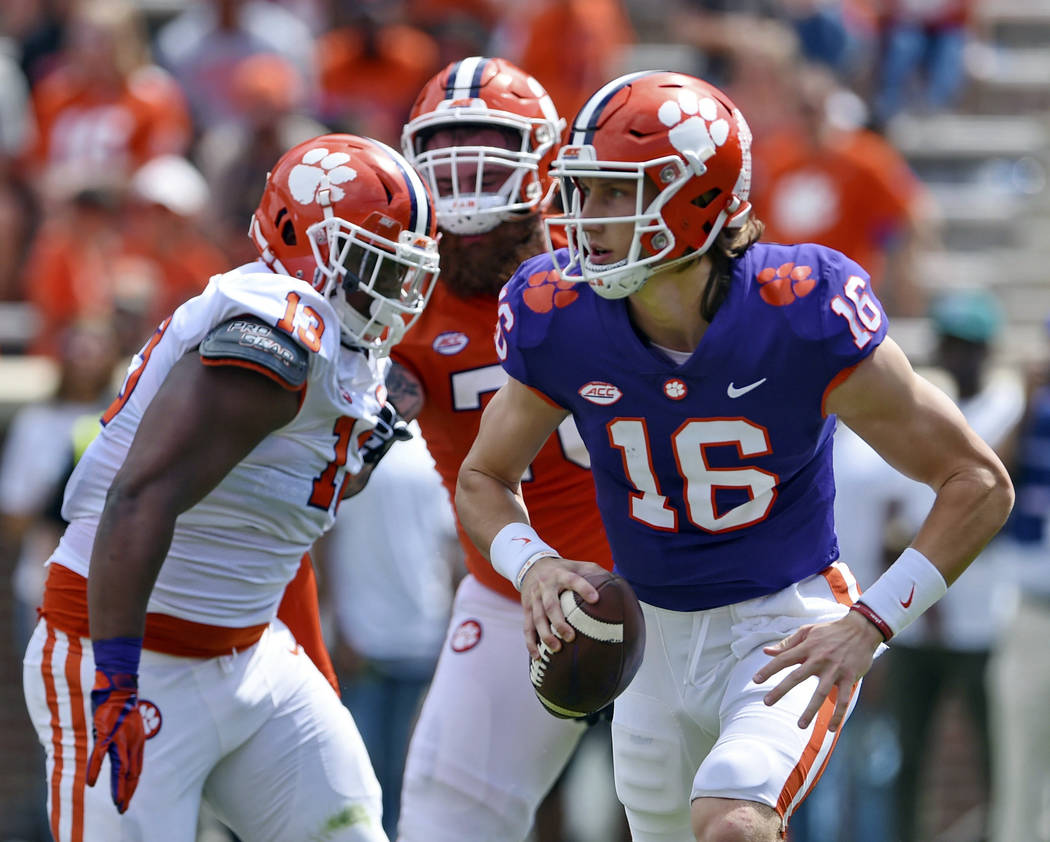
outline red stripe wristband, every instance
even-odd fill
[[[851,606],[850,610],[858,613],[875,626],[883,637],[887,643],[893,636],[893,632],[889,625],[874,611],[868,606],[862,602],[856,602]]]

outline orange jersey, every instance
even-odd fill
[[[491,395],[507,380],[492,343],[496,320],[496,297],[456,298],[439,281],[424,314],[392,352],[393,359],[413,373],[425,385],[425,402],[418,421],[443,481],[454,500],[457,472],[476,435],[483,409]],[[545,444],[531,466],[522,486],[532,525],[544,539],[567,558],[596,562],[611,570],[612,560],[596,505],[594,487],[585,450],[570,417]],[[518,596],[513,584],[494,570],[457,523],[468,569],[483,584],[517,602]]]
[[[192,129],[186,102],[176,82],[161,68],[150,66],[135,71],[120,90],[102,94],[67,68],[59,68],[38,83],[32,95],[38,134],[28,155],[34,164],[54,165],[73,164],[92,167],[111,167],[128,172],[157,155],[168,153],[181,154],[189,147]]]
[[[316,577],[310,556],[308,552],[302,557],[298,571],[286,587],[276,615],[288,628],[307,655],[332,686],[337,695],[341,695],[338,679],[323,637],[321,625]]]
[[[914,203],[921,190],[917,179],[899,154],[874,133],[860,131],[843,135],[816,155],[797,131],[784,130],[754,144],[755,167],[752,200],[756,216],[765,223],[765,241],[784,243],[813,242],[839,250],[868,270],[876,289],[881,281],[888,252],[897,233],[907,225]]]

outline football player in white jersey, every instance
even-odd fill
[[[399,153],[373,140],[333,133],[288,150],[270,173],[250,230],[261,260],[212,278],[206,289],[165,320],[133,360],[119,396],[101,418],[103,429],[84,454],[67,486],[63,514],[69,525],[50,561],[42,616],[25,656],[24,685],[28,708],[46,753],[51,831],[58,842],[109,840],[193,842],[201,798],[244,840],[383,842],[379,787],[350,713],[274,613],[304,553],[331,524],[340,499],[365,482],[370,470],[405,427],[385,398],[386,355],[427,303],[438,269],[433,208],[427,188]]]

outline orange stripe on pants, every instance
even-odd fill
[[[830,748],[823,760],[810,786],[792,807],[793,803],[801,791],[828,735],[828,725],[836,705],[838,688],[833,688],[819,709],[813,731],[801,758],[792,771],[778,799],[777,810],[784,819],[800,805],[816,785],[825,769],[841,733],[841,727],[835,734]],[[842,571],[832,565],[821,572],[828,584],[836,601],[844,605],[851,605],[853,601],[849,592],[849,583]],[[856,683],[851,691],[851,699],[858,689]]]
[[[52,835],[56,840],[60,838],[59,831],[61,800],[60,788],[63,762],[62,743],[61,739],[62,735],[57,696],[52,669],[52,660],[56,641],[54,629],[48,624],[47,629],[47,639],[43,649],[42,672],[47,704],[51,717],[52,744],[53,748],[53,766],[50,787],[51,802],[50,821]]]
[[[55,665],[55,653],[58,632],[47,623],[47,638],[44,646],[41,670],[43,679],[52,735],[53,764],[49,788],[50,806],[49,823],[54,839],[66,839],[59,833],[62,816],[62,783],[67,764],[63,749],[63,728],[55,679],[56,672],[62,674],[66,682],[69,701],[74,751],[70,760],[73,768],[69,842],[84,842],[85,792],[89,745],[81,676],[83,651],[80,639],[72,635],[63,635],[68,647],[64,665]]]
[[[65,670],[71,709],[74,744],[74,775],[72,789],[72,825],[71,842],[83,842],[84,834],[84,804],[88,755],[88,743],[83,691],[81,679],[82,645],[79,637],[68,636],[69,648]]]

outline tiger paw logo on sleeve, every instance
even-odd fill
[[[522,295],[524,302],[529,309],[537,313],[547,313],[556,308],[563,308],[568,306],[578,298],[578,293],[574,288],[574,282],[564,280],[557,271],[542,271],[528,277],[527,286]]]
[[[761,297],[768,304],[775,306],[785,306],[809,294],[816,287],[816,280],[812,275],[812,267],[804,265],[797,265],[789,262],[776,267],[768,267],[761,270],[756,276]]]

